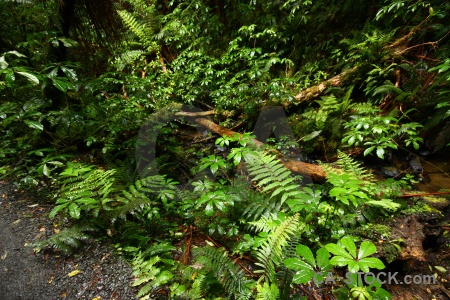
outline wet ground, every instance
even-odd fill
[[[50,205],[45,205],[22,193],[18,193],[11,184],[0,182],[0,300],[36,300],[83,299],[96,300],[105,299],[128,300],[137,299],[136,294],[137,290],[130,286],[132,282],[132,271],[130,266],[113,252],[110,247],[94,240],[87,241],[81,254],[69,256],[45,253],[34,254],[33,248],[26,246],[31,242],[51,236],[56,229],[55,224],[49,220],[48,214],[51,209]]]

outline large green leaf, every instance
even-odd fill
[[[41,130],[39,131],[43,131],[44,128],[42,124],[38,122],[29,120],[24,120],[24,123],[31,128]]]
[[[72,218],[79,219],[80,217],[81,210],[79,206],[75,203],[71,203],[68,208],[69,209],[69,213]]]
[[[330,259],[330,254],[327,249],[323,248],[321,248],[316,252],[316,256],[317,266],[323,271],[328,269],[331,267],[329,257]]]
[[[356,250],[357,248],[352,238],[347,236],[341,239],[340,242],[348,251],[351,255],[352,257],[356,258]]]
[[[308,263],[312,266],[315,266],[316,264],[316,260],[315,262],[314,256],[312,252],[309,247],[300,244],[296,246],[296,251],[299,255],[305,259],[307,263]]]
[[[25,77],[34,85],[40,84],[39,83],[39,79],[34,75],[27,72],[17,71],[17,73]]]
[[[61,91],[65,93],[68,91],[66,90],[74,89],[73,85],[70,82],[56,79],[54,78],[52,78],[53,85]]]
[[[375,253],[376,253],[376,247],[373,243],[366,241],[365,241],[361,243],[360,248],[358,254],[358,260],[362,259]]]
[[[353,257],[346,251],[342,245],[339,245],[331,243],[329,245],[328,243],[325,247],[328,251],[335,255],[341,256],[347,258],[351,260],[353,260]]]

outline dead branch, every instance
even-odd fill
[[[215,111],[213,110],[208,110],[210,111],[193,112],[189,112],[181,111],[174,114],[177,116],[196,117],[205,116],[214,115],[215,113]]]
[[[343,72],[323,82],[318,85],[308,88],[302,91],[295,96],[295,102],[285,102],[282,106],[287,107],[295,103],[296,104],[306,101],[314,99],[321,95],[327,88],[332,87],[337,87],[342,86],[346,84],[355,78],[360,73],[361,69],[360,67],[354,67]]]
[[[324,182],[326,179],[326,174],[321,166],[307,163],[285,158],[282,153],[274,150],[278,157],[288,169],[295,173],[306,177],[310,176],[314,182]],[[242,136],[241,134],[226,128],[222,127],[207,119],[203,118],[195,118],[193,121],[198,124],[211,131],[222,136],[226,136],[230,137],[237,134],[237,135]],[[255,139],[250,140],[253,142],[255,146],[259,148],[265,146],[265,144]]]

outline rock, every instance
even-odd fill
[[[443,197],[424,196],[423,198],[423,202],[424,202],[429,206],[441,211],[445,210],[449,205],[450,207],[450,201],[447,199]]]
[[[412,172],[417,174],[423,172],[423,168],[419,157],[415,156],[409,161],[409,163],[412,169]]]
[[[381,171],[383,176],[386,177],[398,177],[396,176],[400,175],[400,171],[397,168],[393,167],[383,167]]]
[[[426,261],[425,254],[422,243],[425,238],[423,231],[423,225],[419,222],[415,216],[411,215],[406,217],[397,217],[393,223],[391,239],[399,239],[403,240],[402,249],[398,257],[399,260],[409,260],[415,262],[422,262]]]

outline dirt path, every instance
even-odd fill
[[[129,300],[136,299],[136,289],[129,286],[132,281],[131,268],[123,260],[112,253],[111,249],[94,241],[89,242],[82,251],[82,255],[67,257],[40,254],[35,255],[32,249],[25,246],[30,242],[53,234],[54,224],[47,218],[50,207],[37,203],[22,194],[15,191],[12,185],[0,181],[0,300],[31,300],[74,299],[118,299]],[[77,275],[69,278],[68,274],[76,269],[81,272]]]

